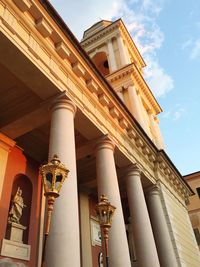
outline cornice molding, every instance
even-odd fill
[[[158,151],[157,156],[155,162],[155,172],[159,172],[166,182],[173,188],[175,192],[178,192],[180,196],[184,198],[186,200],[188,200],[189,196],[193,195],[193,193],[191,189],[189,190],[188,186],[184,181],[183,179],[175,169],[171,166],[169,164],[163,156]]]

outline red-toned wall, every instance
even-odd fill
[[[95,245],[96,246],[92,246],[92,253],[93,267],[97,267],[99,266],[98,263],[98,256],[101,251],[102,253],[102,247]],[[90,196],[89,200],[89,204],[90,216],[92,216],[96,217],[96,214],[95,209],[96,205],[98,202],[97,198],[93,196]]]
[[[0,240],[5,239],[6,232],[8,215],[11,197],[13,184],[19,175],[26,175],[29,179],[32,186],[32,190],[27,192],[24,189],[26,185],[22,183],[23,191],[22,196],[25,197],[26,201],[31,204],[31,207],[28,207],[26,212],[25,221],[30,221],[30,223],[26,233],[28,240],[28,244],[31,245],[31,257],[29,262],[25,261],[23,262],[30,267],[35,267],[37,264],[37,256],[38,238],[39,228],[40,210],[41,188],[41,182],[38,176],[38,164],[34,161],[23,154],[22,150],[17,147],[14,147],[9,154],[7,164],[4,182],[3,187],[2,197],[0,201]],[[13,186],[17,188],[17,183]],[[28,210],[31,210],[29,215]],[[14,188],[14,192],[17,190]],[[31,195],[31,191],[32,191],[32,197]],[[18,262],[20,260],[15,260]]]

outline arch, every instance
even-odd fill
[[[105,52],[99,52],[95,54],[92,58],[92,60],[96,66],[103,76],[105,76],[109,74],[110,72],[109,67],[108,60],[107,56]]]
[[[24,204],[26,205],[24,209],[23,208],[22,216],[20,219],[20,224],[27,227],[27,228],[24,232],[23,237],[23,241],[26,245],[28,242],[29,227],[30,221],[31,210],[32,196],[33,188],[32,183],[28,177],[26,175],[22,174],[18,174],[14,177],[13,181],[11,194],[10,201],[10,206],[9,210],[10,210],[12,203],[12,201],[19,187],[22,191],[22,196]],[[7,226],[6,236],[7,238],[8,232],[8,228]]]

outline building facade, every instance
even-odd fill
[[[200,172],[196,172],[184,176],[184,178],[186,181],[190,186],[194,192],[195,194],[189,198],[189,202],[188,209],[190,218],[192,225],[193,231],[194,231],[198,246],[200,250]]]
[[[1,79],[0,94],[0,236],[1,243],[0,254],[0,264],[6,261],[11,261],[29,267],[41,266],[45,219],[45,202],[39,168],[45,162],[52,159],[55,153],[70,172],[63,185],[60,197],[55,202],[50,232],[46,245],[45,266],[99,267],[103,264],[97,261],[102,250],[101,238],[99,234],[99,224],[94,209],[102,194],[107,195],[111,203],[117,208],[110,233],[109,245],[110,267],[129,267],[133,266],[144,267],[174,267],[178,266],[198,267],[200,263],[199,251],[188,215],[186,203],[193,193],[165,152],[157,116],[162,110],[142,76],[145,63],[122,21],[100,21],[84,32],[83,40],[79,43],[52,6],[47,0],[0,0],[0,75]]]

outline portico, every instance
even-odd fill
[[[1,24],[0,43],[0,71],[2,75],[0,91],[0,142],[2,150],[1,175],[2,179],[0,185],[1,198],[0,207],[3,219],[0,229],[0,239],[6,239],[7,219],[10,202],[19,182],[24,188],[24,203],[31,203],[27,209],[26,219],[27,227],[27,235],[25,240],[31,247],[30,259],[26,261],[15,255],[15,261],[21,261],[29,267],[40,266],[41,262],[44,220],[45,216],[45,203],[42,197],[41,178],[37,176],[39,166],[56,154],[69,170],[69,176],[62,189],[61,195],[56,202],[46,252],[46,263],[48,267],[63,267],[67,265],[75,267],[98,267],[98,255],[102,250],[101,241],[98,235],[98,222],[93,209],[101,194],[106,194],[116,209],[110,236],[109,252],[110,256],[110,267],[149,267],[149,265],[170,267],[183,264],[186,260],[179,249],[184,241],[179,239],[173,229],[181,230],[181,226],[173,214],[172,206],[177,205],[184,221],[187,217],[185,203],[191,193],[189,188],[182,179],[181,175],[170,161],[164,151],[159,150],[157,115],[161,110],[154,97],[150,94],[141,74],[144,63],[138,51],[129,38],[122,21],[102,23],[102,31],[107,31],[106,27],[119,28],[121,35],[106,36],[106,49],[111,72],[107,77],[103,77],[97,70],[70,31],[57,16],[55,11],[48,1],[4,1],[0,2],[0,20]],[[136,254],[136,263],[130,257],[126,229],[126,225],[131,215],[131,232]],[[161,190],[155,193],[150,193],[149,188],[159,183]],[[173,261],[163,261],[165,253],[173,257]],[[151,117],[153,121],[145,123],[144,114]],[[25,194],[28,182],[31,181],[29,194]],[[195,255],[194,267],[198,266],[198,259]],[[152,126],[154,130],[155,140],[150,132]],[[124,40],[129,41],[129,46],[124,46]],[[195,245],[190,241],[190,245],[195,252]],[[117,94],[118,90],[122,92],[120,99]],[[162,221],[162,227],[158,224],[158,220]],[[133,55],[132,61],[127,57]],[[6,256],[1,253],[0,259]],[[116,56],[119,51],[120,59]],[[119,70],[119,61],[122,65]],[[188,228],[188,237],[191,234]],[[152,112],[146,114],[147,110]]]

